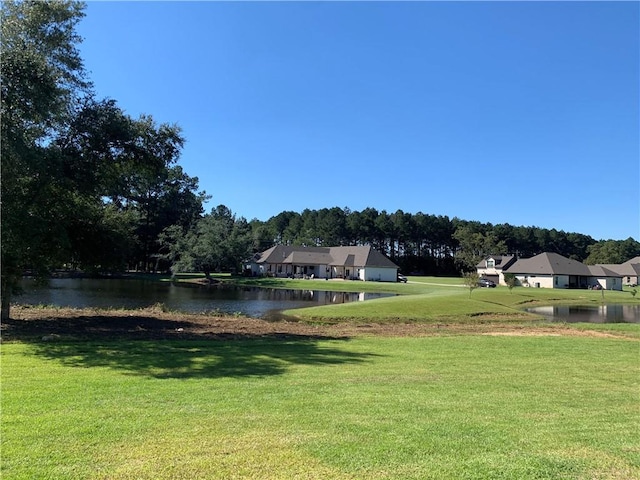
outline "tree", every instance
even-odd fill
[[[512,273],[505,272],[504,275],[504,280],[510,292],[512,292],[512,290],[518,283],[517,277]]]
[[[210,214],[205,216],[198,221],[194,228],[186,232],[178,226],[173,226],[165,230],[161,238],[164,247],[169,252],[166,258],[172,261],[172,273],[201,271],[209,281],[212,281],[211,273],[217,271],[240,271],[241,263],[251,255],[253,238],[250,226],[244,218],[237,219],[230,209],[223,205],[218,205]]]
[[[1,93],[2,225],[1,234],[2,296],[2,318],[8,318],[10,298],[26,268],[41,276],[64,264],[91,269],[121,268],[129,255],[141,244],[146,252],[162,228],[173,222],[186,225],[185,217],[196,218],[201,212],[201,197],[193,193],[198,183],[174,166],[184,141],[177,126],[155,123],[150,115],[134,120],[123,113],[113,100],[95,101],[77,47],[80,40],[74,29],[83,14],[83,4],[75,1],[22,1],[3,2],[1,7],[3,52],[0,61],[2,77]],[[137,235],[142,241],[131,241]],[[148,228],[141,231],[141,224]]]
[[[1,134],[2,184],[1,188],[2,208],[1,254],[2,272],[1,291],[2,319],[8,318],[11,293],[16,287],[24,268],[29,267],[41,272],[60,260],[68,244],[64,235],[63,222],[83,200],[74,197],[67,189],[60,158],[54,149],[49,148],[52,139],[68,121],[75,104],[91,92],[77,46],[80,40],[75,31],[75,26],[83,16],[83,3],[72,1],[7,1],[2,3],[0,24],[3,46],[0,69],[2,75],[1,96]]]
[[[481,260],[488,255],[493,254],[502,254],[506,253],[506,244],[498,239],[491,229],[491,225],[483,225],[478,222],[461,222],[452,236],[459,242],[459,248],[456,254],[456,259],[461,269],[466,270],[474,269]]]
[[[620,241],[613,240],[599,241],[587,247],[588,256],[584,263],[591,265],[596,264],[618,264],[623,263],[635,257],[640,255],[640,243],[629,237],[628,239]]]
[[[469,288],[469,295],[471,298],[471,294],[474,289],[478,288],[479,284],[480,276],[475,270],[471,272],[464,272],[462,275],[464,285]]]

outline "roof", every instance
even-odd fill
[[[592,265],[588,267],[592,276],[599,277],[620,277],[621,275],[617,272],[603,265]]]
[[[551,275],[555,274],[563,275],[592,276],[588,266],[580,262],[555,253],[545,252],[530,258],[517,260],[513,265],[508,268],[508,273]]]
[[[604,277],[619,277],[620,274],[608,267],[610,266],[596,265],[588,266],[580,262],[555,253],[546,252],[530,258],[524,259],[520,259],[508,268],[508,272],[516,274],[543,275],[562,275]]]
[[[356,267],[371,267],[398,268],[398,266],[380,252],[369,246],[311,247],[278,245],[267,250],[256,256],[256,263],[281,264],[312,265],[349,266]]]
[[[476,267],[479,268],[486,268],[486,261],[492,258],[495,262],[495,269],[503,269],[510,265],[516,258],[514,255],[491,255],[484,258]]]
[[[610,270],[621,276],[640,276],[640,255],[627,261],[621,264],[598,264],[596,265]]]

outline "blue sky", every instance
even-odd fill
[[[206,210],[223,203],[238,216],[265,220],[283,211],[340,207],[433,214],[483,222],[535,226],[588,234],[597,239],[640,239],[640,3],[634,2],[90,2],[78,30],[84,41],[80,48],[98,97],[114,98],[129,115],[151,114],[158,122],[178,123],[187,141],[179,163],[212,197]]]

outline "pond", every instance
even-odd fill
[[[574,323],[582,322],[589,323],[640,323],[640,305],[606,304],[597,306],[552,306],[529,308],[527,312],[541,315],[552,321]]]
[[[273,318],[281,310],[366,300],[390,296],[394,294],[333,292],[314,290],[280,289],[216,285],[206,286],[187,284],[178,284],[130,279],[52,279],[45,285],[39,285],[31,279],[24,279],[22,283],[23,294],[14,298],[15,303],[30,305],[50,305],[62,307],[87,308],[142,308],[161,303],[170,310],[192,313],[198,313],[210,311],[244,315],[256,318]]]

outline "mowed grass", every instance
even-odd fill
[[[7,343],[2,346],[2,479],[514,479],[640,479],[639,342],[632,339],[592,336],[506,336],[460,335],[407,338],[358,337],[347,340],[306,338],[197,341],[146,341]]]
[[[462,288],[454,283],[434,284],[429,277],[428,281],[418,283],[391,285],[398,294],[403,287],[407,287],[407,294],[359,302],[289,310],[287,314],[305,321],[341,321],[345,320],[367,322],[374,320],[380,322],[400,321],[472,323],[479,321],[485,321],[489,318],[500,319],[506,322],[540,321],[542,317],[525,313],[525,308],[534,306],[560,304],[595,305],[606,303],[638,303],[640,300],[633,297],[627,291],[608,291],[603,294],[601,291],[577,290],[539,289],[517,287],[510,291],[507,287],[487,288],[478,288],[470,292],[468,288]]]

